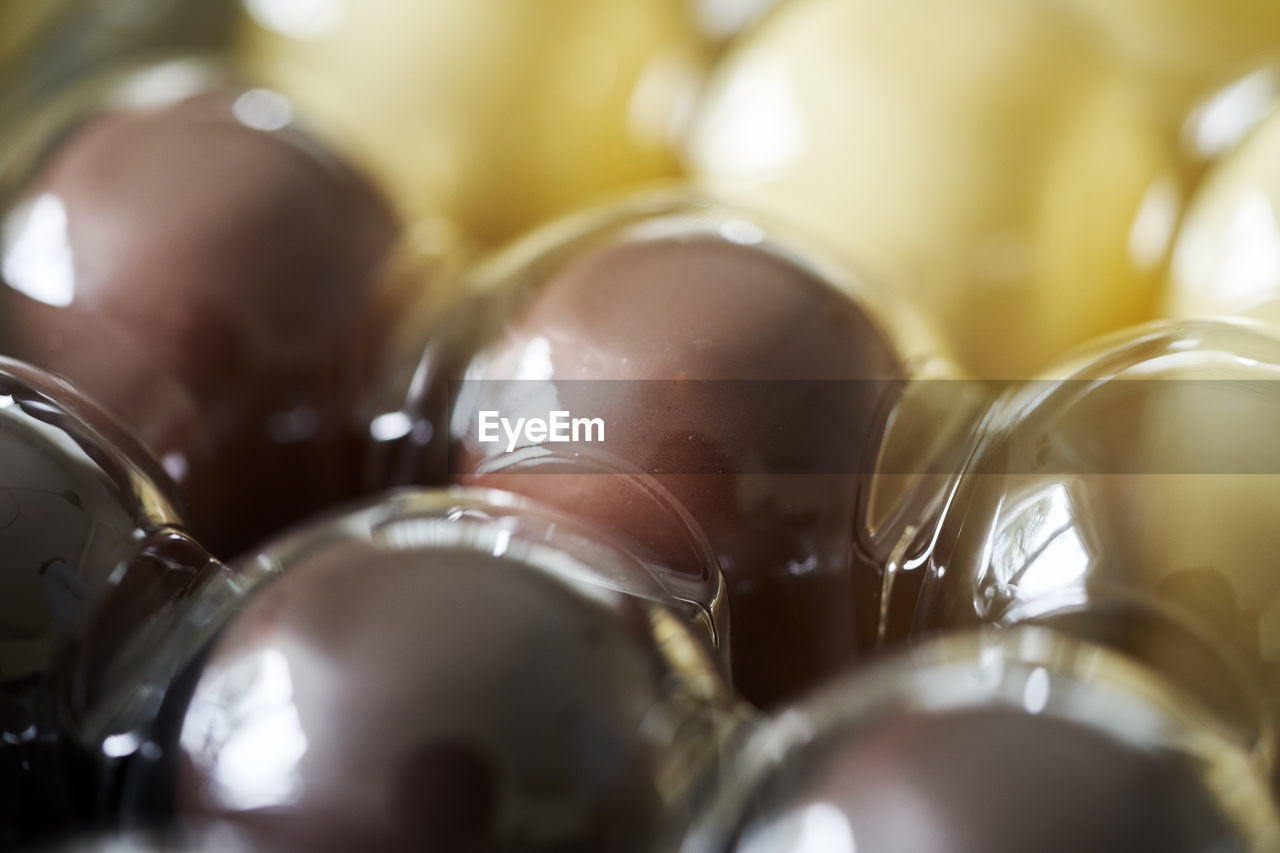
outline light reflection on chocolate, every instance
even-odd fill
[[[660,554],[671,572],[696,575],[707,570],[683,543],[668,549],[680,524],[673,506],[701,529],[727,582],[735,684],[753,703],[775,704],[838,670],[876,638],[880,579],[856,520],[867,482],[853,462],[872,450],[907,367],[876,312],[832,286],[821,274],[766,242],[759,226],[723,214],[729,224],[718,230],[703,220],[660,215],[559,246],[508,273],[460,322],[462,361],[453,365],[446,354],[436,366],[440,380],[466,377],[455,393],[453,474],[455,480],[510,489],[595,521]],[[563,409],[600,418],[626,437],[610,443],[604,459],[586,463],[586,444],[535,460],[535,468],[507,460],[504,448],[475,441],[476,408],[527,413],[531,384]],[[763,427],[779,408],[795,412],[794,429],[784,436]],[[727,380],[747,380],[755,392],[711,394],[707,389]],[[423,393],[417,413],[437,411],[444,391],[441,386]],[[423,482],[438,476],[440,459],[426,456],[417,476]],[[668,502],[649,500],[636,489],[644,479]],[[541,381],[506,384],[492,380],[527,379]],[[870,594],[854,596],[858,583]]]
[[[67,376],[133,428],[185,487],[200,531],[220,554],[229,555],[291,520],[359,489],[363,429],[353,413],[373,368],[372,347],[394,307],[379,275],[398,234],[397,222],[375,193],[355,175],[291,126],[291,106],[267,90],[214,90],[159,107],[111,109],[85,118],[52,147],[5,219],[0,317],[0,350]]]
[[[1205,708],[1149,671],[1108,650],[1036,628],[956,634],[927,643],[830,684],[755,730],[721,780],[720,791],[689,832],[681,853],[896,853],[907,850],[935,853],[1077,853],[1175,853],[1214,850],[1265,853],[1280,844],[1280,818],[1257,762]]]
[[[646,850],[669,830],[674,815],[689,807],[700,756],[714,755],[714,716],[728,708],[702,645],[663,607],[650,599],[614,591],[613,582],[640,583],[608,572],[609,549],[594,543],[557,548],[575,524],[546,526],[532,517],[504,512],[483,493],[408,492],[301,531],[258,557],[280,575],[252,597],[216,643],[200,674],[181,729],[176,801],[180,814],[224,820],[288,849]]]

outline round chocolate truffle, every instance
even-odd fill
[[[697,769],[710,753],[715,713],[725,709],[725,692],[701,643],[658,603],[656,587],[642,596],[617,592],[643,588],[643,571],[600,544],[582,546],[570,523],[549,525],[479,493],[405,493],[300,532],[255,558],[281,575],[253,597],[216,643],[199,679],[181,729],[178,804],[182,812],[227,820],[291,850],[648,850],[687,804]]]
[[[293,129],[291,106],[267,89],[216,89],[156,105],[110,108],[84,118],[51,146],[4,219],[0,297],[0,351],[65,375],[132,427],[186,490],[198,530],[216,552],[229,555],[293,519],[358,491],[362,430],[354,412],[373,366],[370,351],[390,307],[380,274],[397,234],[397,222],[373,191],[338,161]],[[183,78],[156,74],[152,84]]]
[[[710,819],[695,830],[684,850],[706,853],[817,853],[1021,853],[1032,850],[1048,853],[1167,853],[1217,850],[1262,851],[1274,849],[1280,827],[1264,782],[1241,750],[1140,669],[1121,665],[1100,649],[1066,645],[1044,634],[1011,637],[1012,648],[961,637],[842,682],[761,728],[749,742]]]
[[[1206,796],[1198,770],[1183,758],[1143,749],[1073,722],[1033,716],[1017,709],[994,707],[937,714],[907,713],[876,728],[814,747],[803,782],[792,780],[785,793],[770,791],[731,849],[745,853],[783,850],[884,853],[907,850],[935,853],[1072,853],[1085,850],[1114,853],[1210,851],[1238,835],[1219,805]]]
[[[672,576],[706,574],[707,552],[689,547],[687,522],[699,528],[727,585],[735,687],[756,704],[774,704],[836,671],[877,638],[880,573],[864,523],[869,476],[888,416],[916,364],[907,365],[920,341],[899,344],[882,306],[869,297],[858,302],[832,284],[829,273],[783,248],[748,216],[666,199],[667,206],[610,208],[584,230],[582,221],[533,238],[480,275],[474,317],[455,324],[471,349],[454,365],[437,338],[422,362],[441,388],[410,404],[431,411],[453,432],[450,474],[455,480],[514,490],[600,524],[660,554]],[[555,410],[599,423],[599,431],[566,427],[567,442],[548,435],[487,440],[479,419],[545,419]],[[448,414],[438,412],[443,396],[452,400]]]
[[[1238,727],[1244,737],[1265,744],[1276,726],[1273,697],[1280,686],[1280,656],[1272,640],[1280,626],[1280,577],[1273,566],[1280,539],[1274,517],[1280,502],[1280,447],[1273,426],[1280,414],[1280,337],[1264,326],[1203,321],[1153,323],[1101,342],[1056,369],[1065,378],[1012,389],[993,409],[927,549],[919,556],[926,577],[915,616],[919,633],[982,623],[1003,626],[1030,622],[1048,624],[1120,648],[1182,683]]]
[[[164,690],[168,662],[151,658],[141,644],[171,628],[180,603],[218,569],[180,528],[169,481],[147,454],[104,414],[66,384],[19,363],[0,359],[0,792],[0,842],[11,842],[24,835],[73,825],[91,812],[96,794],[90,754],[99,740],[135,716],[145,702],[136,693],[143,680],[154,693]]]

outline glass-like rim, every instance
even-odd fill
[[[1272,371],[1280,379],[1280,332],[1262,321],[1235,318],[1160,319],[1109,334],[1074,349],[1034,381],[1013,384],[993,401],[973,433],[966,461],[952,480],[949,498],[931,518],[910,552],[909,568],[916,571],[930,562],[946,526],[957,522],[952,513],[968,511],[964,506],[952,507],[952,499],[963,492],[968,478],[987,476],[980,469],[992,446],[1008,441],[1026,421],[1047,404],[1073,406],[1100,385],[1112,381],[1160,381],[1134,368],[1171,357],[1170,371],[1185,368],[1181,361],[1209,355],[1211,370]],[[1107,592],[1109,600],[1141,608],[1147,615],[1179,629],[1179,633],[1217,657],[1235,682],[1240,697],[1259,696],[1243,666],[1234,660],[1229,650],[1188,617],[1195,615],[1159,602],[1142,601],[1113,588]],[[1257,719],[1238,729],[1256,754],[1274,754],[1278,734],[1267,719]],[[1059,601],[1040,610],[1010,612],[1001,619],[998,627],[1007,627],[1027,619],[1038,619],[1081,612],[1081,601]],[[910,603],[918,624],[930,606],[937,577],[925,576],[918,600]],[[1221,381],[1216,375],[1200,377],[1204,381]]]
[[[675,598],[704,611],[714,645],[729,655],[729,613],[726,587],[719,558],[702,528],[689,512],[657,479],[614,455],[587,449],[569,452],[538,447],[537,453],[529,453],[533,448],[489,460],[467,476],[490,474],[520,474],[542,467],[571,462],[575,470],[586,476],[606,476],[624,481],[630,488],[630,494],[659,508],[673,524],[672,532],[679,534],[701,573],[697,576],[664,570],[661,565],[648,565],[660,587]],[[506,500],[513,498],[540,515],[568,519],[566,514],[546,507],[531,499],[497,490],[485,490]],[[608,538],[615,548],[627,550],[614,532],[600,529],[597,536]]]
[[[11,393],[3,394],[15,408],[6,415],[12,417],[14,411],[32,426],[43,424],[67,434],[84,451],[88,447],[95,463],[112,481],[112,485],[139,515],[141,523],[147,526],[180,525],[185,509],[179,490],[161,464],[116,418],[62,379],[23,362],[0,356],[0,386],[11,385],[24,393],[20,399]]]
[[[454,486],[442,488],[402,487],[343,507],[318,520],[272,541],[232,564],[241,583],[250,587],[279,576],[316,550],[342,540],[364,541],[381,548],[398,549],[443,546],[473,549],[514,559],[604,603],[617,602],[619,596],[633,597],[667,609],[678,603],[698,608],[698,618],[684,620],[694,633],[702,632],[708,648],[716,650],[726,668],[728,652],[724,626],[716,621],[723,596],[717,572],[714,598],[706,602],[678,596],[643,562],[630,554],[605,531],[525,497],[500,490],[468,486]]]
[[[801,269],[815,279],[854,298],[868,313],[868,317],[895,349],[908,374],[914,378],[949,378],[963,375],[942,334],[899,293],[845,263],[804,234],[764,212],[721,198],[705,189],[688,183],[668,182],[614,197],[571,213],[531,231],[475,265],[468,276],[470,289],[483,293],[521,279],[534,287],[568,258],[588,247],[614,242],[641,241],[675,235],[713,236],[763,251]]]
[[[167,605],[198,597],[208,603],[213,585],[225,571],[185,530],[181,497],[163,468],[124,426],[62,379],[18,361],[0,357],[0,421],[16,421],[18,429],[39,441],[56,442],[84,453],[103,486],[111,491],[133,517],[127,548],[106,576],[92,586],[85,601],[90,610],[81,613],[54,650],[50,686],[58,720],[80,741],[98,748],[106,738],[144,726],[159,704],[154,690],[137,696],[114,687],[156,677],[157,672],[175,673],[192,647],[191,633],[207,634],[209,607],[203,607],[195,617]],[[160,560],[166,555],[180,554],[181,568],[189,571],[188,586],[171,598],[153,620],[127,626],[106,662],[108,686],[90,693],[91,678],[85,658],[86,643],[93,642],[97,607],[107,601],[137,561],[152,558]]]
[[[651,656],[679,729],[670,735],[671,743],[698,743],[696,750],[677,748],[658,763],[659,792],[672,810],[670,833],[684,829],[688,812],[710,795],[705,785],[724,741],[736,737],[752,716],[731,691],[727,641],[722,626],[716,626],[704,604],[678,601],[650,571],[649,567],[595,527],[517,494],[486,488],[454,486],[445,488],[400,488],[348,506],[273,541],[233,564],[233,575],[244,593],[272,582],[317,551],[337,542],[362,542],[383,550],[406,551],[439,547],[471,549],[511,560],[513,568],[535,571],[624,618],[630,632]]]
[[[0,131],[0,204],[6,211],[17,202],[33,174],[81,122],[111,110],[155,109],[176,104],[190,98],[224,91],[245,94],[263,87],[231,57],[214,50],[180,48],[116,57],[97,72],[60,89],[11,120]],[[307,117],[292,108],[287,121],[278,127],[254,129],[285,139],[316,160],[325,169],[345,175],[353,170],[345,161],[341,145],[336,145],[330,134],[308,122]],[[282,93],[267,89],[294,107],[293,100]]]
[[[572,257],[592,247],[679,235],[705,235],[748,246],[779,258],[857,302],[872,324],[894,349],[908,383],[964,377],[957,361],[947,349],[946,339],[896,293],[864,275],[766,214],[723,200],[695,186],[675,183],[621,196],[561,218],[534,231],[476,264],[464,276],[470,300],[461,308],[468,319],[457,326],[472,325],[483,336],[497,333],[473,317],[479,302],[501,292],[517,304],[504,306],[506,311],[518,311],[543,282]],[[878,478],[868,477],[859,485],[855,511],[860,545],[882,561],[923,520],[933,516],[947,485],[936,477],[916,477],[909,487],[891,492],[871,486]],[[869,470],[877,470],[898,445],[893,439],[921,419],[919,395],[928,398],[928,393],[890,401],[877,416],[881,427],[868,448]],[[956,466],[955,455],[966,447],[963,412],[925,413],[938,426],[922,470],[950,470]],[[423,390],[448,377],[439,374],[449,368],[449,343],[436,339],[424,347],[404,411],[416,410]]]

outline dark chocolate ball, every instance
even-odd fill
[[[1048,853],[1207,853],[1212,850],[1262,853],[1280,844],[1280,822],[1259,765],[1203,707],[1155,675],[1109,651],[1043,630],[1016,630],[1001,634],[961,634],[928,644],[839,680],[755,730],[721,780],[720,792],[679,849],[687,853],[1020,853],[1033,850]]]
[[[821,273],[766,240],[756,226],[725,214],[716,220],[658,216],[560,246],[508,275],[488,296],[490,312],[505,316],[505,325],[455,373],[451,472],[455,479],[511,489],[609,526],[664,554],[674,572],[702,572],[670,512],[637,496],[635,472],[701,529],[727,584],[735,685],[753,703],[774,704],[834,673],[876,638],[879,576],[856,521],[870,480],[863,474],[881,435],[882,423],[906,376],[902,355],[877,313],[833,286]],[[604,442],[530,445],[511,455],[505,443],[479,442],[478,412],[546,417],[549,407],[604,421]]]
[[[812,754],[795,761],[810,763],[802,770],[792,767],[787,791],[765,792],[757,812],[750,817],[732,848],[739,853],[788,850],[833,853],[1022,853],[1033,850],[1045,853],[1169,853],[1251,849],[1218,802],[1206,795],[1201,770],[1181,756],[1128,743],[1074,722],[1032,715],[1011,707],[993,707],[932,714],[913,712],[889,719],[869,731],[858,731],[812,747]]]
[[[252,599],[216,643],[196,686],[180,732],[179,811],[229,821],[289,850],[646,850],[668,827],[671,811],[687,806],[682,749],[706,750],[707,739],[686,740],[695,690],[675,660],[698,655],[699,646],[666,609],[605,587],[580,585],[591,567],[556,549],[554,538],[526,538],[511,518],[495,523],[464,502],[441,514],[384,514],[379,504],[314,527],[258,558],[282,573]],[[393,508],[435,499],[407,494]]]
[[[134,674],[146,671],[152,688],[163,688],[164,664],[149,667],[136,643],[150,631],[169,624],[174,611],[217,567],[181,529],[170,482],[146,453],[101,411],[66,384],[24,365],[0,358],[0,792],[0,843],[86,820],[95,807],[97,780],[92,768],[93,734],[124,718],[113,713],[139,705],[140,696],[108,696]],[[112,722],[95,722],[105,713]]]
[[[84,119],[50,150],[5,219],[0,310],[0,351],[65,375],[132,427],[185,487],[199,529],[213,548],[226,556],[315,508],[352,495],[360,479],[361,428],[353,411],[373,368],[370,351],[388,307],[379,274],[398,232],[397,222],[375,193],[341,163],[291,127],[289,103],[265,90],[216,90],[157,107],[109,109]]]

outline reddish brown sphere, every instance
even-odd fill
[[[397,222],[373,191],[345,167],[296,131],[257,129],[287,107],[265,92],[208,93],[159,108],[114,110],[86,119],[53,149],[6,220],[0,312],[0,351],[66,375],[135,430],[185,488],[201,531],[214,549],[228,555],[302,514],[354,494],[360,478],[360,427],[354,416],[355,401],[369,380],[371,344],[388,309],[378,274],[397,235]]]
[[[649,623],[644,605],[621,597],[613,609],[523,561],[460,547],[424,545],[400,551],[386,544],[331,541],[284,563],[282,577],[255,597],[219,640],[205,666],[181,730],[180,811],[229,821],[282,848],[315,850],[532,851],[649,850],[666,814],[659,778],[672,753],[679,713],[666,704],[671,685],[643,637]],[[323,539],[344,535],[337,527],[320,530]]]
[[[932,853],[1077,853],[1176,853],[1212,850],[1254,850],[1247,827],[1238,823],[1202,778],[1203,770],[1185,756],[1129,742],[1071,720],[1027,714],[1021,708],[992,706],[929,714],[912,712],[812,744],[806,751],[793,756],[757,797],[734,844],[722,853],[756,853],[771,849],[769,839],[793,838],[802,850],[801,838],[836,853],[897,853],[911,850]]]
[[[743,245],[706,230],[678,236],[624,239],[581,250],[534,285],[518,302],[503,331],[469,363],[451,418],[455,431],[454,478],[517,491],[607,526],[662,554],[675,572],[700,572],[672,511],[636,493],[636,479],[608,472],[637,471],[702,530],[727,584],[735,686],[751,701],[767,705],[789,698],[848,664],[861,633],[875,636],[875,606],[855,613],[859,576],[877,577],[860,541],[856,516],[867,485],[861,462],[880,438],[880,425],[904,372],[899,355],[878,322],[858,304],[801,263],[761,245]],[[602,444],[544,445],[557,456],[536,458],[536,466],[512,462],[505,445],[478,442],[478,409],[525,415],[547,400],[572,414],[603,419],[607,433]],[[542,383],[495,381],[533,376]]]

